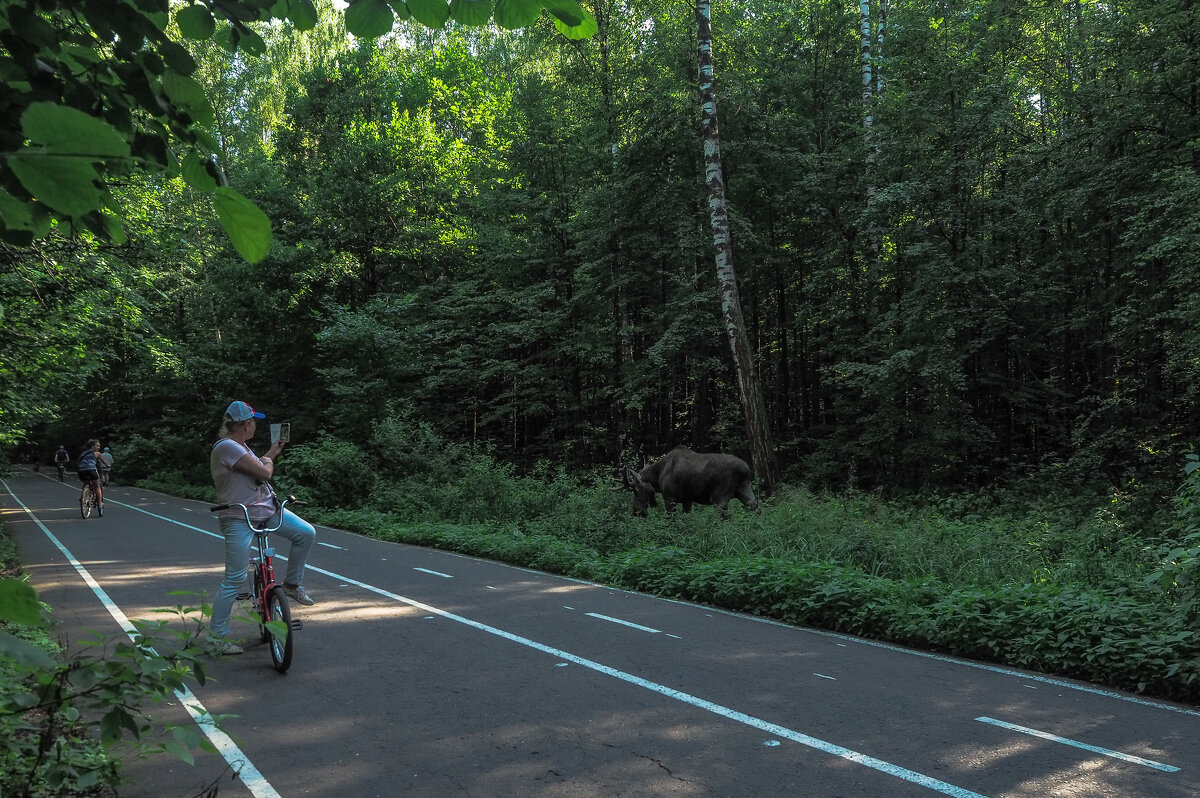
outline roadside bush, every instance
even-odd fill
[[[1180,494],[1172,557],[1155,577],[1169,592],[1157,592],[1144,579],[1156,562],[1148,542],[1128,532],[1112,508],[1060,518],[1039,509],[1012,516],[978,503],[902,504],[861,493],[815,495],[803,489],[783,489],[751,514],[735,502],[726,518],[707,506],[671,516],[659,508],[643,519],[630,515],[628,497],[610,492],[606,474],[573,477],[543,464],[524,474],[469,446],[443,445],[429,427],[393,418],[379,424],[375,445],[410,446],[409,456],[390,457],[365,507],[347,500],[306,510],[308,518],[392,541],[441,548],[779,620],[1063,675],[1182,701],[1200,701],[1200,645],[1195,630],[1200,484],[1200,458]],[[325,438],[289,459],[297,474],[316,484],[348,458],[368,459],[351,445]],[[353,483],[335,481],[311,495],[347,498]]]
[[[131,483],[148,478],[163,484],[211,484],[208,462],[209,447],[216,437],[208,442],[188,428],[186,432],[172,427],[156,427],[143,434],[136,433],[121,442],[114,453],[118,460],[114,468],[114,476],[118,475],[121,482]]]
[[[49,639],[50,615],[29,585],[17,576],[15,553],[4,527],[0,525],[0,646],[0,795],[28,798],[65,795],[106,797],[116,795],[120,784],[120,760],[108,756],[107,747],[122,741],[131,744],[131,750],[141,755],[168,752],[190,763],[193,749],[214,750],[196,727],[162,729],[144,710],[145,705],[164,698],[193,678],[204,683],[200,648],[190,645],[200,636],[200,626],[192,616],[203,608],[175,608],[176,615],[184,620],[183,628],[170,628],[167,622],[134,622],[140,633],[131,644],[124,634],[84,641],[75,651],[64,651]],[[165,657],[156,652],[179,649]]]
[[[1175,519],[1168,532],[1168,540],[1160,552],[1161,562],[1155,570],[1151,572],[1146,581],[1164,591],[1177,606],[1192,629],[1200,625],[1200,454],[1188,453],[1185,458],[1184,479],[1173,500]]]
[[[355,444],[323,434],[316,442],[297,444],[286,448],[286,456],[280,458],[280,467],[273,482],[280,496],[292,492],[305,501],[329,507],[356,508],[363,506],[374,491],[376,477],[369,465],[365,453]]]
[[[470,445],[440,437],[428,422],[413,421],[408,411],[392,411],[378,420],[372,429],[371,452],[381,477],[392,483],[403,484],[414,479],[425,485],[446,485],[456,482],[464,471],[464,466],[477,453]]]

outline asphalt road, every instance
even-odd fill
[[[304,622],[290,673],[278,675],[256,637],[241,656],[213,659],[207,684],[153,711],[166,722],[192,724],[185,698],[196,714],[229,715],[213,737],[224,756],[203,754],[193,767],[165,755],[129,764],[127,798],[189,797],[216,782],[221,796],[630,798],[644,796],[809,796],[823,798],[937,796],[1007,798],[1200,797],[1200,710],[1066,681],[761,620],[433,550],[381,542],[321,527],[305,584],[319,604],[293,610]],[[119,633],[121,618],[155,618],[155,610],[187,602],[172,591],[215,591],[224,551],[206,504],[111,485],[103,519],[78,517],[78,482],[59,483],[53,474],[21,472],[0,483],[0,511],[19,544],[30,577],[70,640],[81,640],[87,629]]]

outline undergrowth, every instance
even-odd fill
[[[208,607],[167,610],[181,625],[164,620],[131,622],[137,631],[132,641],[123,632],[105,636],[98,634],[69,646],[54,635],[52,616],[22,575],[16,547],[0,521],[0,796],[23,798],[107,798],[120,794],[122,755],[114,753],[113,746],[123,744],[126,755],[140,756],[168,752],[191,764],[194,750],[216,751],[196,726],[165,726],[149,714],[150,707],[183,687],[188,679],[204,683],[203,650],[196,644]]]
[[[1092,511],[1055,511],[1053,501],[983,502],[976,497],[897,502],[862,493],[814,494],[801,487],[784,487],[752,514],[735,502],[726,518],[707,506],[673,516],[658,508],[643,520],[631,516],[629,495],[612,492],[610,473],[572,474],[545,463],[522,474],[478,449],[441,440],[424,426],[394,416],[380,421],[370,445],[355,446],[329,437],[288,449],[280,459],[277,487],[312,502],[304,514],[312,520],[387,540],[447,549],[608,584],[807,625],[1094,682],[1164,698],[1200,703],[1200,638],[1196,630],[1200,520],[1200,470],[1194,465],[1174,502],[1174,516],[1133,525],[1120,496],[1095,497]],[[209,485],[159,483],[153,487],[197,498],[212,498]]]

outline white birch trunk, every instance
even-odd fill
[[[719,144],[719,132],[712,53],[711,0],[698,0],[697,9],[700,90],[706,179],[709,192],[710,221],[713,231],[718,286],[722,311],[733,356],[740,398],[744,414],[753,468],[763,491],[769,494],[774,488],[773,458],[768,421],[743,316],[733,259],[732,237],[725,196],[725,190]]]

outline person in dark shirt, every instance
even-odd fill
[[[85,449],[80,455],[77,462],[77,473],[81,483],[94,482],[97,493],[98,504],[103,508],[103,496],[100,481],[98,456],[100,451],[100,445],[98,439],[89,440]]]

